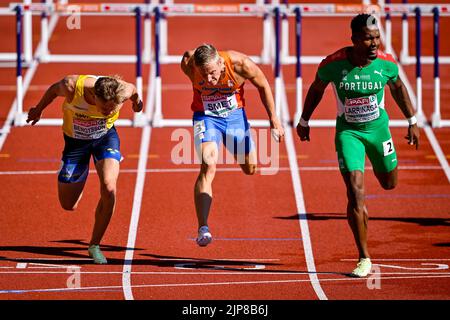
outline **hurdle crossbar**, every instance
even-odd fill
[[[41,63],[58,62],[106,63],[136,63],[136,55],[119,55],[80,54],[76,55],[64,54],[50,54],[48,48],[48,22],[46,17],[52,14],[57,14],[60,16],[70,16],[74,17],[87,16],[136,16],[136,8],[139,8],[144,15],[145,25],[145,35],[150,35],[151,31],[150,15],[146,13],[152,12],[155,5],[147,3],[140,4],[98,3],[79,3],[75,4],[61,3],[32,3],[28,4],[18,3],[9,3],[9,9],[12,10],[20,5],[24,14],[41,14],[41,50],[38,54]],[[144,41],[143,56],[143,63],[150,63],[151,45],[151,41]]]
[[[65,8],[69,5],[64,4],[42,3],[36,3],[34,4],[11,4],[10,8],[16,12],[16,79],[17,87],[16,98],[17,100],[14,125],[19,126],[25,125],[26,113],[23,112],[23,92],[22,69],[22,39],[23,35],[22,26],[22,18],[24,14],[24,10],[33,11],[40,11],[45,18],[48,14],[58,12],[61,8]],[[136,86],[139,96],[142,97],[143,90],[142,73],[142,56],[141,33],[141,8],[146,5],[126,5],[125,9],[121,8],[120,10],[128,10],[132,9],[135,17],[136,25],[135,35],[136,53],[133,58],[122,56],[121,62],[132,62],[136,64]],[[142,112],[134,115],[134,120],[121,119],[115,123],[119,126],[144,126],[150,119],[143,119],[146,115]],[[38,125],[60,125],[63,121],[60,119],[41,119]],[[91,56],[90,59],[102,59],[101,62],[108,61],[109,56],[103,56],[99,55],[93,58]],[[93,10],[97,6],[92,7],[82,4],[83,10]],[[87,62],[75,55],[71,61],[75,60],[79,62]],[[41,47],[39,53],[45,52],[46,43],[41,43]],[[112,8],[103,3],[101,7],[107,11]],[[117,57],[109,59],[109,62],[117,62]],[[36,59],[41,61],[42,56],[36,55]],[[62,62],[65,57],[60,57]]]
[[[192,120],[188,119],[164,119],[162,111],[162,82],[160,74],[160,64],[179,64],[183,56],[163,54],[165,50],[163,47],[167,36],[163,29],[163,22],[166,16],[209,16],[232,17],[259,17],[264,18],[264,22],[263,27],[265,32],[263,40],[264,47],[260,56],[250,56],[251,59],[257,63],[266,63],[270,62],[272,57],[270,47],[272,40],[270,40],[271,22],[271,17],[275,17],[278,37],[280,33],[279,20],[280,22],[280,7],[287,8],[283,5],[279,6],[271,5],[245,4],[207,5],[185,4],[178,5],[162,5],[155,7],[154,11],[155,25],[154,29],[155,41],[155,62],[156,66],[155,93],[155,112],[152,119],[152,125],[155,127],[188,127],[192,126]],[[280,63],[278,57],[278,63],[275,63],[275,102],[277,114],[279,113],[281,92],[279,75]],[[249,119],[250,124],[255,127],[270,127],[269,120]],[[276,44],[275,55],[280,49],[280,42]],[[269,35],[265,34],[269,31]]]
[[[440,56],[439,47],[439,19],[441,15],[450,16],[450,4],[404,4],[395,5],[387,4],[384,8],[385,12],[402,15],[402,27],[405,34],[403,34],[403,47],[401,52],[400,61],[404,64],[415,63],[416,67],[416,81],[417,113],[419,124],[421,124],[426,120],[423,112],[422,93],[422,64],[433,64],[434,90],[434,110],[432,116],[431,123],[433,127],[449,126],[450,121],[441,119],[440,104],[440,86],[439,65],[450,63],[450,57],[444,57]],[[433,57],[422,57],[422,50],[421,21],[423,16],[433,16]],[[412,14],[414,12],[416,33],[415,36],[416,47],[415,49],[416,53],[415,57],[410,57],[407,49],[408,43],[408,33],[407,16]]]
[[[275,60],[275,93],[276,105],[279,106],[279,93],[280,87],[277,83],[277,69],[283,65],[296,64],[297,109],[294,121],[298,121],[301,112],[302,92],[301,64],[319,64],[323,57],[316,56],[302,56],[301,51],[301,16],[352,16],[358,12],[368,12],[379,16],[386,15],[386,47],[388,51],[392,50],[391,41],[391,16],[398,16],[407,17],[414,14],[418,20],[423,16],[433,16],[435,20],[434,41],[434,54],[431,58],[421,56],[420,47],[416,52],[416,57],[410,57],[406,51],[409,60],[416,64],[417,97],[418,115],[423,115],[421,100],[422,96],[421,74],[420,69],[422,64],[434,63],[435,102],[432,122],[434,126],[447,126],[449,121],[441,119],[440,108],[440,94],[439,63],[450,63],[450,57],[439,56],[439,16],[450,16],[450,4],[393,4],[387,3],[378,5],[364,4],[360,5],[316,4],[267,5],[260,2],[256,4],[209,4],[205,5],[193,4],[150,4],[147,0],[145,4],[109,4],[105,3],[93,4],[79,4],[75,6],[67,4],[39,3],[32,3],[28,4],[18,3],[9,5],[11,10],[20,7],[23,13],[41,13],[43,17],[52,14],[66,15],[75,12],[90,15],[137,15],[137,10],[147,19],[155,15],[155,30],[156,28],[156,12],[159,12],[159,22],[154,34],[158,39],[158,50],[155,49],[155,61],[157,61],[155,84],[155,95],[156,102],[153,123],[165,125],[171,124],[162,117],[161,104],[161,79],[159,71],[159,64],[179,63],[182,57],[167,55],[164,48],[167,38],[166,31],[161,27],[163,19],[170,16],[213,16],[264,17],[264,49],[260,56],[251,56],[256,63],[267,63]],[[54,55],[48,54],[48,49],[44,45],[37,58],[44,62],[94,62],[151,63],[151,49],[145,48],[135,55]],[[289,52],[287,30],[288,16],[296,16],[296,56],[289,56]],[[333,125],[336,120],[322,120],[316,123],[319,127],[325,123]],[[273,29],[272,20],[274,16],[276,21],[276,37],[272,36]],[[175,123],[188,123],[181,120],[173,119]],[[145,43],[151,43],[150,39],[145,39]],[[150,34],[146,28],[145,35]],[[283,20],[280,26],[280,16]],[[419,32],[415,37],[421,37]],[[146,21],[145,26],[151,25]],[[314,119],[310,124],[315,125]],[[420,45],[421,40],[415,42]],[[395,125],[394,121],[390,122]]]
[[[391,5],[390,3],[378,7],[373,5],[368,6],[360,5],[345,7],[338,9],[338,5],[329,5],[325,4],[313,5],[306,5],[306,10],[304,5],[290,5],[288,9],[296,14],[296,24],[297,36],[296,41],[301,41],[301,36],[298,35],[301,29],[301,24],[298,16],[313,12],[315,14],[323,12],[328,14],[332,14],[338,10],[349,12],[353,10],[369,12],[380,17],[382,13],[386,15],[387,30],[386,39],[386,47],[388,52],[392,50],[391,37],[390,33],[391,29],[390,19],[391,15],[401,15],[404,17],[408,14],[414,13],[416,17],[416,30],[421,30],[420,20],[422,16],[432,16],[434,20],[433,27],[433,41],[434,53],[432,57],[422,57],[421,52],[421,37],[420,32],[416,32],[416,56],[410,59],[416,64],[416,80],[417,114],[419,125],[423,125],[425,118],[422,106],[422,82],[421,67],[422,63],[432,63],[434,66],[434,111],[432,117],[432,123],[433,127],[449,126],[450,121],[441,119],[440,106],[440,88],[439,63],[450,63],[450,57],[443,57],[439,55],[439,15],[450,16],[450,4],[401,4]],[[298,53],[296,56],[282,56],[282,64],[291,64],[296,63],[301,66],[302,63],[310,63],[319,64],[323,57],[305,57]],[[302,110],[301,101],[302,82],[299,71],[297,71],[297,107],[294,120],[298,124]],[[311,126],[325,126],[334,124],[336,120],[310,120]],[[407,122],[403,120],[393,120],[389,122],[391,126],[408,126]]]
[[[414,64],[417,62],[417,57],[409,55],[409,25],[408,18],[411,16],[416,16],[417,7],[421,12],[421,17],[434,17],[434,9],[438,10],[440,16],[450,17],[450,4],[409,4],[405,3],[399,4],[392,4],[388,1],[382,8],[386,16],[386,25],[390,25],[392,16],[402,16],[402,44],[399,59],[401,63],[405,65]],[[421,56],[421,64],[434,64],[434,56]],[[391,29],[386,27],[387,41],[387,46],[391,47]],[[441,64],[450,64],[450,56],[441,56],[439,60]]]
[[[22,51],[23,49],[22,56],[23,62],[27,63],[27,64],[31,62],[32,58],[32,13],[26,13],[23,18],[22,26],[24,34],[23,40]],[[0,62],[14,62],[16,59],[16,52],[4,52],[0,54]],[[16,15],[15,10],[10,8],[0,8],[0,16],[12,16]],[[24,0],[22,4],[27,5],[31,3],[31,0]]]

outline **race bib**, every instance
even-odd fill
[[[385,157],[391,154],[395,151],[393,143],[392,138],[388,140],[383,142],[383,154]]]
[[[73,137],[79,139],[87,140],[100,138],[107,133],[106,119],[99,119],[85,120],[73,118]]]
[[[238,108],[237,100],[235,94],[229,96],[221,95],[202,96],[202,99],[205,115],[208,115],[218,117],[226,117],[234,110]]]
[[[370,121],[374,120],[378,118],[380,113],[376,95],[371,95],[367,97],[351,98],[350,99],[346,98],[345,103],[345,118],[347,122],[354,123],[361,123]]]

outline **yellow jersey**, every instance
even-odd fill
[[[108,130],[112,127],[114,123],[118,118],[119,114],[119,110],[116,111],[107,116],[103,115],[97,108],[97,106],[87,103],[84,97],[84,83],[87,78],[99,78],[98,76],[88,75],[80,75],[77,80],[73,99],[70,101],[66,98],[62,106],[63,112],[63,123],[62,127],[64,134],[70,137],[78,139],[87,140],[96,139],[101,137],[106,134]]]

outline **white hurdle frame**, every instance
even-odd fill
[[[435,7],[440,8],[441,16],[450,16],[450,4],[445,4],[386,4],[383,6],[383,10],[393,16],[402,16],[402,44],[399,59],[403,65],[416,64],[416,57],[409,54],[409,16],[418,5],[423,11],[422,17],[431,17],[432,15],[431,11]],[[392,39],[391,33],[392,35],[391,20],[386,25],[386,47],[392,48],[391,38]],[[421,64],[434,64],[434,56],[421,56]],[[440,56],[438,61],[442,64],[450,64],[450,56]]]
[[[361,5],[348,5],[350,6],[331,4],[294,4],[288,5],[286,11],[284,14],[289,17],[295,17],[295,10],[300,10],[302,17],[320,17],[324,16],[335,17],[353,17],[354,15],[363,11],[368,12],[375,15],[379,22],[380,19],[380,7],[377,5],[372,5],[366,1],[363,1]],[[293,121],[293,125],[296,126],[300,119],[303,108],[303,80],[301,76],[296,78],[296,109]],[[312,127],[334,127],[337,119],[331,119],[317,120],[311,119],[308,124]],[[309,64],[318,65],[325,56],[305,56],[300,54],[300,69],[302,64]],[[282,60],[281,65],[291,65],[297,63],[297,55],[282,54],[281,56]],[[289,52],[288,46],[286,44],[282,44],[286,51]],[[283,34],[280,38],[285,41],[289,41]],[[397,125],[396,121],[391,121],[392,125]],[[288,18],[284,20],[288,22]]]
[[[29,11],[27,14],[24,14],[23,21],[23,62],[27,64],[31,63],[33,57],[32,34],[32,15]],[[0,55],[0,62],[14,62],[17,57],[16,52],[2,52]],[[16,14],[7,8],[0,8],[0,16],[13,16]],[[23,0],[23,6],[29,5],[33,2],[30,0]]]
[[[393,5],[389,4],[381,5],[366,5],[366,11],[375,15],[379,22],[382,14],[399,15],[413,12],[415,8],[419,7],[424,12],[423,16],[432,16],[432,12],[433,8],[437,8],[441,12],[441,16],[450,16],[450,4],[397,4]],[[288,5],[289,15],[291,15],[295,8],[301,8],[303,16],[341,16],[358,13],[350,10],[344,13],[337,13],[337,5],[329,4],[306,4],[304,5]],[[431,121],[433,127],[450,127],[450,120],[441,120],[440,105],[440,77],[434,78],[434,110]],[[415,96],[417,100],[417,114],[419,126],[423,126],[426,120],[422,108],[422,77],[416,77],[417,88]],[[297,77],[296,86],[297,95],[296,99],[297,105],[294,120],[294,125],[298,123],[302,110],[302,79]],[[391,35],[392,27],[388,18],[385,38],[384,36],[386,51],[392,53]],[[310,126],[325,127],[333,126],[336,123],[334,118],[329,120],[310,120]],[[319,64],[324,57],[305,56],[301,56],[300,60],[302,64]],[[390,126],[395,127],[404,127],[408,125],[405,120],[390,120]],[[294,64],[297,60],[295,56],[282,56],[283,59],[282,64]],[[424,64],[434,63],[434,57],[420,57]],[[439,62],[444,64],[448,62],[450,57],[445,57],[439,56]],[[413,57],[413,63],[416,63],[416,57]],[[409,93],[414,96],[414,91]]]
[[[106,15],[105,14],[120,16],[134,16],[134,12],[130,11],[138,5],[143,13],[152,12],[154,5],[149,3],[126,4],[112,3],[113,4],[104,3],[94,4],[99,6],[100,10],[96,11],[89,8],[90,4],[84,3],[70,5],[67,0],[60,0],[58,5],[49,0],[44,3],[29,3],[28,9],[24,10],[24,17],[29,16],[33,13],[43,13],[41,20],[41,50],[37,54],[41,63],[58,62],[103,63],[136,63],[136,55],[127,55],[77,54],[73,55],[67,54],[51,54],[48,48],[48,15],[55,13],[61,16],[69,16],[75,14],[81,14],[84,16]],[[143,59],[143,63],[147,64],[151,62],[151,42],[148,37],[151,37],[151,22],[147,14],[144,18],[144,45],[142,55]],[[15,6],[21,3],[10,3],[10,9]],[[25,29],[24,31],[24,39],[28,37]],[[24,28],[26,23],[24,19]]]
[[[415,14],[415,9],[420,9],[420,17],[433,17],[433,10],[437,8],[439,16],[450,17],[450,3],[446,4],[385,4],[383,7],[384,12],[392,16],[402,16],[402,46],[399,59],[401,63],[406,65],[413,64],[435,64],[435,60],[434,56],[420,56],[420,61],[417,61],[417,56],[409,56],[409,28],[408,17]],[[441,119],[441,113],[440,94],[441,86],[439,77],[434,77],[434,98],[433,113],[431,116],[431,125],[434,127],[450,127],[450,119]],[[426,120],[423,112],[422,79],[422,75],[416,75],[416,83],[417,115],[419,126],[423,126]],[[450,56],[438,56],[439,64],[450,64]],[[387,32],[391,32],[391,28],[386,29],[387,47],[392,48],[391,39],[391,35]],[[390,18],[385,21],[390,23]],[[416,42],[417,40],[417,31],[416,29]],[[439,28],[439,26],[434,26],[434,28]]]
[[[84,55],[53,55],[56,59],[50,59],[51,55],[44,57],[38,54],[48,52],[48,41],[48,37],[44,36],[43,41],[47,42],[41,42],[39,49],[35,57],[36,61],[42,62],[43,59],[46,62],[111,62],[142,62],[143,49],[139,51],[139,57],[135,54],[133,60],[126,56],[108,56],[97,55],[88,59],[83,59]],[[46,3],[40,3],[23,5],[22,3],[10,3],[10,9],[13,13],[17,6],[21,7],[23,11],[22,17],[24,21],[25,12],[43,14],[41,26],[45,31],[48,26],[48,14],[65,15],[54,4],[47,1]],[[137,16],[134,10],[140,9],[139,16],[141,17],[142,12],[147,13],[151,13],[154,6],[142,4],[99,4],[101,11],[92,13],[90,15],[107,14],[126,15]],[[21,126],[25,125],[25,121],[27,114],[23,112],[23,100],[24,96],[23,89],[22,76],[18,74],[16,78],[17,92],[16,97],[17,101],[14,125]],[[119,126],[129,126],[142,127],[148,124],[150,120],[146,118],[147,113],[141,112],[134,115],[134,119],[119,119],[114,123]],[[62,118],[55,119],[43,118],[35,125],[46,126],[58,126],[62,125]],[[141,65],[138,66],[139,72],[136,77],[136,87],[139,95],[142,99],[143,93],[142,72]],[[66,2],[61,1],[59,5],[66,5]],[[16,60],[19,66],[19,64],[16,52]],[[142,34],[139,28],[138,35]],[[119,57],[124,59],[117,59]]]
[[[257,0],[256,4],[205,5],[183,4],[153,4],[148,2],[143,4],[98,4],[100,12],[88,12],[83,14],[92,15],[101,14],[134,15],[132,8],[139,7],[148,19],[144,20],[144,47],[141,51],[143,63],[150,63],[155,60],[154,54],[151,45],[150,35],[152,34],[150,17],[154,14],[154,10],[158,8],[163,16],[243,16],[266,17],[263,22],[263,49],[260,56],[250,56],[257,63],[264,63],[273,62],[275,55],[275,41],[272,18],[277,7],[282,17],[292,16],[295,9],[299,8],[303,16],[354,16],[359,5],[316,4],[270,5],[261,4],[263,0]],[[35,57],[38,61],[54,62],[58,61],[77,62],[137,62],[136,55],[93,56],[79,55],[48,55],[48,37],[43,36],[42,43]],[[412,12],[413,8],[420,7],[424,16],[431,15],[430,11],[436,7],[442,12],[441,16],[450,16],[450,4],[394,4],[366,5],[362,4],[359,8],[376,15],[379,20],[383,14],[400,15]],[[153,126],[191,126],[191,119],[164,119],[162,113],[161,75],[155,75],[154,85],[155,110],[153,116]],[[282,42],[277,44],[280,61],[280,66],[297,63],[297,57],[289,55],[288,19],[283,18],[281,22],[281,30],[277,40]],[[160,23],[159,30],[154,30],[154,34],[158,33],[160,38],[159,57],[160,64],[179,63],[182,56],[172,56],[164,53],[164,47],[167,43],[167,31]],[[434,82],[435,86],[434,99],[434,112],[432,116],[432,126],[450,126],[450,120],[441,119],[440,108],[440,78],[435,78]],[[26,11],[31,14],[44,12],[61,15],[68,14],[57,10],[49,0],[44,3],[35,3],[29,4],[24,12],[23,24],[26,20]],[[296,109],[294,121],[295,126],[301,113],[303,98],[302,94],[303,86],[302,77],[296,79]],[[417,76],[416,83],[417,111],[418,117],[423,117],[422,104],[422,78]],[[275,97],[277,113],[280,109],[280,99],[282,87],[280,79],[275,77]],[[303,64],[318,64],[324,58],[320,56],[301,56],[299,61]],[[387,19],[386,33],[384,38],[387,51],[392,50],[391,35],[392,26]],[[310,120],[311,126],[326,127],[334,126],[335,119],[327,120]],[[59,125],[62,120],[54,119],[42,119],[40,124],[47,125]],[[250,120],[253,126],[267,127],[269,125],[267,120]],[[44,15],[41,24],[43,30],[42,34],[47,34],[48,18]],[[405,120],[391,120],[390,126],[407,126]],[[142,92],[142,78],[136,80],[137,89]],[[135,118],[134,125],[139,121],[139,126],[146,125],[142,118]],[[124,125],[132,125],[133,121],[125,120]],[[421,62],[427,64],[427,57],[421,57]],[[446,63],[446,57],[438,57],[441,62]],[[18,93],[22,89],[18,84]],[[60,0],[60,5],[67,2]],[[16,105],[21,106],[20,100]],[[5,13],[3,9],[0,14]]]
[[[163,23],[166,17],[175,16],[211,16],[230,17],[234,16],[253,17],[263,17],[263,48],[260,56],[249,56],[255,63],[262,64],[270,63],[273,59],[274,54],[273,49],[274,44],[272,28],[272,12],[277,5],[263,5],[258,2],[255,4],[233,4],[227,5],[219,4],[205,5],[183,4],[158,6],[161,10],[161,22],[159,25],[160,30],[155,30],[155,34],[158,34],[160,38],[160,53],[156,52],[155,55],[159,55],[159,61],[161,65],[168,64],[179,64],[182,57],[177,55],[169,55],[164,47],[167,42],[166,28]],[[155,81],[155,109],[152,121],[153,127],[192,127],[192,119],[164,119],[162,109],[162,78],[157,73]],[[276,98],[280,96],[281,84],[279,80],[275,79],[275,108],[278,114],[281,109],[280,100]],[[270,127],[269,120],[248,119],[252,127]],[[167,54],[163,54],[165,50]]]

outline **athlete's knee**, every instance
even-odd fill
[[[115,197],[117,192],[117,188],[116,179],[107,179],[101,182],[101,197],[104,199],[115,199]]]
[[[61,203],[62,210],[63,208],[66,211],[75,211],[77,207],[77,205],[71,206],[73,205],[67,204],[65,204]]]
[[[78,206],[78,202],[75,202],[75,203],[67,201],[60,199],[60,202],[61,208],[65,210],[66,211],[72,211],[76,210],[77,206]]]
[[[359,209],[363,207],[364,205],[364,199],[365,195],[364,188],[363,184],[357,183],[351,183],[347,188],[347,197],[350,204],[354,207]]]
[[[71,193],[66,193],[59,191],[58,193],[58,197],[61,208],[67,211],[73,211],[77,209],[78,205],[79,202],[82,196],[81,192],[79,195]]]
[[[214,179],[216,172],[217,169],[215,164],[209,164],[203,163],[201,167],[201,170],[200,175],[206,179],[211,181]]]
[[[255,164],[246,164],[242,166],[242,168],[243,172],[247,175],[254,175],[256,173],[257,169],[257,165]]]
[[[397,171],[396,169],[386,174],[381,174],[377,173],[376,175],[380,184],[382,188],[386,190],[390,190],[394,189],[397,185],[398,182]]]
[[[218,153],[217,147],[215,143],[211,143],[203,148],[202,153],[202,163],[206,164],[207,165],[214,165],[217,163]]]
[[[380,183],[383,189],[387,190],[391,190],[395,188],[397,185],[397,180],[390,180],[388,181],[383,181]]]

